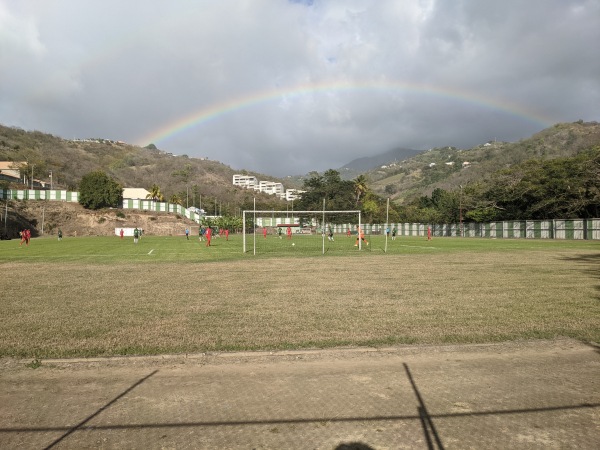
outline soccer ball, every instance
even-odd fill
[[[292,243],[292,246],[295,246],[295,243]]]

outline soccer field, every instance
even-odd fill
[[[197,238],[144,236],[136,246],[131,238],[105,237],[66,238],[61,242],[48,238],[33,239],[29,247],[20,247],[18,241],[0,241],[0,263],[3,270],[0,285],[3,325],[0,329],[0,355],[28,358],[154,354],[213,351],[368,346],[407,344],[474,343],[565,336],[593,342],[600,342],[600,249],[597,241],[503,240],[446,238],[426,239],[400,237],[386,244],[384,236],[367,236],[370,245],[358,252],[353,239],[338,235],[323,252],[322,236],[294,236],[292,242],[273,236],[257,236],[257,254],[253,256],[253,247],[243,254],[241,236],[235,235],[228,240],[216,238],[209,249]]]

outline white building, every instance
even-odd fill
[[[20,162],[6,161],[0,161],[0,173],[6,176],[18,179],[20,178],[20,168],[26,168],[28,163],[25,161]]]
[[[123,198],[126,199],[140,199],[144,200],[149,198],[150,192],[145,189],[141,188],[124,188],[123,191]]]
[[[306,191],[294,189],[287,189],[285,193],[285,199],[288,201],[292,201],[297,199],[300,198],[302,193],[306,192]]]
[[[247,188],[251,188],[255,189],[258,184],[258,179],[254,176],[237,174],[233,174],[233,185],[242,187]]]
[[[271,195],[277,195],[280,197],[284,197],[284,187],[282,183],[270,181],[260,181],[258,186],[258,190],[255,186],[255,190]]]

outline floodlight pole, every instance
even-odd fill
[[[243,222],[242,225],[242,229],[243,237],[242,235],[243,241],[243,252],[245,255],[246,251],[246,212],[245,209],[242,213],[242,218]]]
[[[464,237],[463,227],[462,208],[462,199],[463,187],[462,185],[458,185],[460,186],[459,206],[459,212],[460,232],[460,237]]]
[[[388,238],[388,233],[387,231],[389,227],[389,197],[387,198],[386,217],[386,227],[384,231],[386,236],[385,239],[385,247],[384,252],[388,253],[387,252]]]
[[[325,252],[325,207],[325,198],[323,198],[323,209],[322,228],[322,253],[324,256]]]

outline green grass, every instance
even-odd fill
[[[256,236],[256,253],[255,255],[252,235],[247,236],[245,254],[241,235],[230,235],[228,242],[223,238],[213,238],[210,249],[194,235],[188,241],[182,236],[145,236],[135,245],[131,237],[122,240],[117,237],[68,237],[59,242],[56,238],[43,238],[33,239],[29,247],[19,245],[20,240],[0,241],[0,262],[58,262],[63,263],[76,262],[102,264],[137,263],[176,263],[237,260],[251,258],[268,258],[284,256],[302,257],[353,256],[371,254],[400,255],[463,252],[561,251],[600,251],[600,243],[595,241],[503,239],[457,238],[438,238],[428,241],[424,238],[400,237],[393,241],[382,236],[367,236],[369,247],[363,244],[361,250],[354,247],[355,237],[336,236],[335,241],[331,242],[314,235],[310,236],[295,235],[291,241],[273,236],[264,239],[261,234]]]
[[[0,330],[0,356],[35,358],[175,353],[209,351],[317,348],[340,346],[375,346],[408,344],[477,343],[565,336],[592,342],[600,342],[600,247],[599,242],[581,241],[436,238],[432,240],[400,237],[386,244],[382,236],[368,237],[370,245],[360,251],[353,247],[354,239],[340,236],[332,243],[325,240],[326,250],[323,256],[321,236],[293,236],[294,247],[285,239],[257,237],[257,255],[253,256],[252,239],[247,252],[243,254],[241,236],[213,239],[213,247],[207,248],[195,238],[146,236],[136,246],[131,238],[101,237],[32,240],[30,247],[19,247],[19,241],[0,241],[0,306],[4,323]]]

